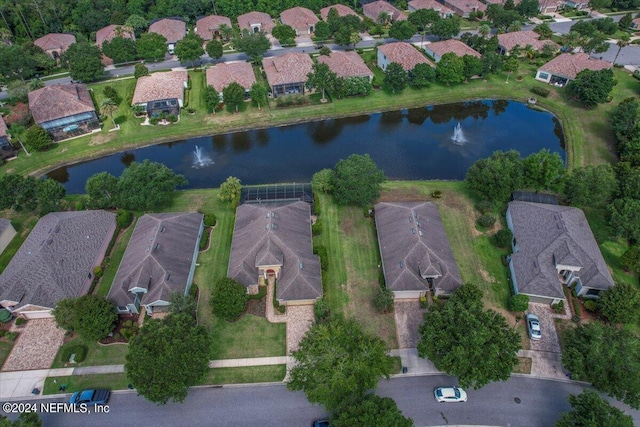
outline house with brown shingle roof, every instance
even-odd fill
[[[93,101],[85,84],[70,84],[46,86],[28,93],[29,107],[35,123],[47,131],[55,141],[59,141],[94,131],[99,129],[100,125]]]
[[[378,22],[381,15],[383,13],[387,14],[390,18],[391,22],[401,21],[407,19],[407,15],[386,1],[378,0],[373,2],[362,5],[363,14],[371,19],[375,22]]]
[[[57,60],[63,52],[64,53],[68,49],[70,45],[76,42],[75,36],[71,34],[61,33],[50,33],[35,40],[34,44],[42,49],[46,53],[50,55]]]
[[[640,17],[638,18],[633,19],[631,24],[631,28],[636,29],[640,28]]]
[[[175,49],[175,44],[180,40],[186,36],[186,24],[181,18],[164,18],[153,21],[149,27],[148,32],[156,33],[164,36],[167,41],[167,48],[170,54],[173,54],[173,50]]]
[[[142,305],[148,314],[168,311],[172,294],[188,295],[193,281],[200,242],[204,228],[203,214],[195,212],[179,212],[177,213],[154,213],[142,215],[136,224],[115,277],[107,298],[116,305],[118,312],[122,314],[139,313]]]
[[[6,267],[0,276],[0,306],[28,318],[53,318],[52,311],[60,300],[79,297],[88,293],[93,280],[94,268],[101,264],[116,228],[115,214],[102,210],[91,210],[87,211],[53,212],[42,217]]]
[[[119,25],[109,25],[103,28],[102,28],[96,32],[96,45],[101,49],[104,42],[112,40],[113,38],[120,37],[135,40],[135,36],[133,32],[126,27]]]
[[[447,53],[453,53],[458,56],[461,57],[468,55],[481,58],[481,54],[459,40],[455,39],[445,40],[431,43],[425,46],[426,53],[434,59],[436,63],[439,62],[442,56]]]
[[[558,86],[565,86],[569,81],[574,80],[581,71],[586,70],[598,71],[612,68],[613,64],[610,62],[598,59],[592,58],[586,53],[578,53],[574,54],[568,53],[563,53],[545,64],[538,69],[535,78],[538,80]]]
[[[545,45],[550,45],[554,47],[554,49],[559,50],[560,46],[551,40],[539,40],[540,36],[541,35],[531,30],[527,30],[525,31],[518,31],[500,34],[498,36],[499,48],[500,54],[509,55],[509,53],[514,47],[518,46],[524,49],[526,46],[530,46],[536,51],[541,51]]]
[[[186,70],[176,70],[167,72],[160,72],[138,78],[132,101],[132,106],[138,105],[142,107],[149,117],[155,117],[165,113],[171,115],[178,115],[184,104],[184,91],[188,83],[188,74]]]
[[[412,0],[408,2],[408,11],[413,12],[424,9],[429,9],[434,10],[439,13],[441,18],[447,18],[453,16],[454,12],[449,8],[440,3],[435,0]]]
[[[227,275],[245,286],[250,294],[258,294],[258,286],[263,285],[270,280],[276,280],[275,297],[280,304],[287,305],[313,304],[316,300],[322,297],[322,281],[319,257],[313,254],[311,228],[311,205],[302,201],[285,204],[242,204],[237,209]]]
[[[352,15],[360,18],[358,14],[354,10],[347,6],[339,3],[329,6],[320,9],[320,14],[323,21],[327,21],[329,12],[332,8],[335,9],[339,17],[347,16]]]
[[[405,71],[409,72],[413,70],[418,63],[426,63],[433,67],[436,67],[431,61],[411,44],[406,42],[395,42],[385,44],[378,47],[377,60],[378,67],[386,71],[387,66],[391,63],[397,63],[401,65]]]
[[[252,33],[263,32],[267,34],[270,34],[275,25],[270,15],[266,13],[262,12],[253,11],[242,15],[239,15],[237,19],[240,30],[246,29]]]
[[[476,12],[480,11],[485,12],[487,7],[485,4],[477,0],[444,0],[444,5],[451,9],[456,15],[466,18],[468,18],[471,12]]]
[[[230,20],[228,17],[215,15],[208,15],[210,16],[203,17],[197,20],[196,25],[195,32],[206,42],[220,37],[220,32],[219,32],[221,25],[226,24],[229,28],[233,28]]]
[[[315,26],[319,21],[314,12],[309,9],[302,7],[294,7],[289,9],[282,11],[280,15],[280,20],[282,24],[290,26],[295,30],[297,35],[311,34],[315,31]]]
[[[271,90],[271,94],[274,98],[283,95],[299,93],[305,94],[305,84],[308,79],[307,75],[312,71],[313,63],[309,55],[302,53],[294,52],[272,57],[263,58],[263,68]]]
[[[367,66],[361,57],[356,51],[334,51],[329,55],[320,55],[317,59],[318,63],[323,63],[328,65],[331,71],[333,71],[337,76],[342,78],[363,77],[368,78],[370,83],[373,78],[373,73]]]
[[[206,84],[215,88],[218,92],[221,99],[222,99],[224,88],[233,82],[240,84],[244,88],[246,93],[250,92],[251,87],[256,81],[255,75],[252,67],[250,63],[242,61],[236,62],[226,62],[217,64],[212,67],[207,68],[206,73]]]
[[[383,202],[375,205],[375,222],[385,281],[387,288],[393,291],[395,299],[419,298],[431,290],[435,296],[449,295],[462,285],[462,279],[446,234],[437,206],[431,202]]]

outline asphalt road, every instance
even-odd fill
[[[234,386],[219,388],[212,387],[193,389],[183,404],[172,403],[158,407],[132,392],[120,392],[112,394],[108,414],[41,414],[45,426],[84,426],[125,425],[137,422],[155,426],[250,426],[309,426],[312,420],[329,416],[322,407],[309,403],[302,392],[291,393],[281,384]],[[451,425],[464,424],[469,425],[534,427],[553,425],[561,413],[571,409],[567,399],[570,394],[579,394],[584,387],[579,383],[542,380],[525,377],[513,377],[508,382],[493,383],[479,390],[467,390],[469,398],[466,403],[436,403],[431,392],[435,387],[452,384],[452,378],[445,376],[426,376],[397,378],[381,382],[377,390],[379,395],[393,398],[405,416],[411,417],[417,426]],[[633,418],[636,424],[640,423],[640,411],[631,410],[618,402],[613,402]]]

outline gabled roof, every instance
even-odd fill
[[[308,73],[312,72],[313,62],[308,54],[302,53],[294,52],[272,57],[263,58],[263,68],[270,86],[306,82]]]
[[[547,44],[551,45],[555,48],[560,48],[557,44],[551,40],[539,40],[540,36],[541,35],[531,30],[527,30],[525,31],[518,31],[500,34],[498,36],[499,45],[504,48],[507,52],[517,46],[524,48],[529,45],[535,50],[540,50]]]
[[[38,125],[49,121],[82,113],[95,111],[94,105],[86,85],[82,84],[64,84],[47,86],[28,93],[29,106],[34,120]]]
[[[605,289],[612,287],[614,283],[584,214],[582,210],[572,207],[517,201],[511,201],[507,207],[513,226],[513,232],[519,249],[511,257],[519,293],[542,296],[549,298],[565,298],[555,265],[557,259],[563,260],[563,265],[570,265],[583,268],[576,274],[587,287]]]
[[[253,11],[239,16],[237,19],[240,30],[244,29],[251,30],[251,24],[261,24],[261,31],[269,34],[275,25],[270,15],[266,13],[262,12]]]
[[[26,305],[34,305],[52,309],[62,299],[79,297],[87,292],[91,282],[89,275],[93,273],[92,269],[100,263],[116,228],[115,214],[101,210],[87,211],[59,212],[50,213],[41,218],[0,276],[0,301],[10,301],[18,304],[13,308],[19,308]]]
[[[447,53],[453,53],[462,58],[465,55],[470,55],[481,59],[481,54],[459,40],[455,39],[449,39],[428,44],[425,48],[431,51],[440,57]]]
[[[318,62],[327,64],[331,70],[339,77],[345,78],[350,77],[372,77],[373,73],[367,66],[356,51],[334,51],[328,56],[324,55],[320,55],[317,59]]]
[[[214,32],[219,30],[222,24],[226,24],[229,28],[233,28],[230,20],[228,17],[215,15],[211,15],[209,16],[203,17],[197,20],[196,25],[196,32],[204,41],[212,40]]]
[[[433,278],[435,286],[450,293],[462,285],[460,273],[456,263],[436,205],[431,202],[383,202],[375,205],[375,220],[386,285],[392,291],[425,291],[429,288],[426,278]]]
[[[390,63],[394,62],[400,64],[405,71],[411,71],[418,63],[426,63],[433,67],[433,63],[425,56],[415,48],[412,44],[405,42],[394,42],[385,44],[378,47],[378,50],[382,52],[387,58]]]
[[[362,6],[363,14],[377,22],[378,18],[383,11],[390,15],[392,21],[406,20],[407,16],[401,11],[386,1],[379,0],[364,5]]]
[[[327,21],[330,9],[334,8],[337,12],[340,17],[351,15],[358,17],[359,16],[354,10],[347,6],[339,3],[333,5],[325,7],[320,9],[320,13],[322,20]]]
[[[440,3],[435,0],[412,0],[407,3],[410,7],[416,10],[427,9],[432,9],[438,12],[442,15],[451,15],[455,13],[449,8]]]
[[[464,14],[474,11],[486,11],[487,7],[485,4],[477,0],[444,0],[444,4],[450,8],[455,11],[456,9],[460,11]]]
[[[598,59],[592,58],[586,53],[578,53],[574,54],[568,53],[563,53],[545,64],[539,68],[539,71],[543,71],[558,76],[565,77],[572,80],[576,78],[578,73],[587,69],[595,71],[612,68],[612,63],[610,62]]]
[[[184,91],[188,78],[188,74],[186,70],[177,70],[166,72],[160,72],[138,78],[132,101],[132,105],[151,102],[152,101],[167,99],[182,99],[184,95]]]
[[[248,287],[257,284],[259,274],[258,265],[265,266],[282,265],[276,288],[276,299],[283,301],[310,300],[322,297],[322,284],[319,258],[312,253],[312,245],[310,211],[310,204],[300,201],[292,203],[276,205],[242,204],[237,208],[232,245],[227,275]]]
[[[206,71],[206,81],[207,85],[213,86],[218,92],[222,92],[224,88],[228,86],[231,82],[236,82],[248,91],[256,81],[254,72],[250,63],[242,61],[243,62],[230,62],[220,63],[208,68]]]
[[[76,38],[73,34],[59,33],[50,33],[35,40],[34,44],[39,47],[46,52],[50,50],[55,50],[59,49],[63,52],[72,44],[76,42]]]
[[[288,25],[295,29],[303,29],[308,30],[310,26],[314,26],[319,20],[312,10],[302,7],[295,7],[282,11],[280,17],[281,21],[284,25]]]
[[[95,43],[98,47],[102,48],[102,44],[106,41],[110,41],[114,38],[119,37],[135,40],[135,36],[133,32],[129,30],[125,27],[120,25],[109,25],[103,28],[102,28],[96,32],[96,43]]]
[[[163,300],[168,302],[172,293],[184,293],[187,287],[194,255],[199,243],[200,229],[204,215],[196,212],[182,212],[178,213],[161,213],[145,214],[138,220],[115,277],[107,298],[119,307],[134,303],[135,295],[129,290],[138,287],[146,290],[140,301],[141,306]]]
[[[0,235],[7,229],[12,228],[12,225],[10,220],[4,218],[0,218]]]
[[[163,18],[165,19],[160,19],[151,23],[147,32],[151,32],[159,34],[165,37],[168,43],[175,43],[185,37],[186,33],[186,24],[183,20],[176,18]]]

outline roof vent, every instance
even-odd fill
[[[404,263],[405,262],[401,261],[399,262],[399,266],[401,269],[404,268]]]
[[[304,267],[304,264],[302,263],[303,262],[299,263],[299,268],[301,271]]]
[[[270,217],[270,212],[267,212],[265,217],[268,218]]]
[[[160,243],[155,243],[153,250],[154,248],[154,250],[158,250],[159,244]]]
[[[265,230],[269,230],[270,228],[270,224],[266,224],[265,226]]]
[[[165,280],[166,281],[168,282],[170,280],[171,274],[169,273],[168,272]]]
[[[421,227],[421,223],[417,221],[416,222],[417,227]]]
[[[420,236],[424,235],[422,234],[424,233],[420,230],[418,231]]]
[[[415,228],[412,228],[411,230],[412,234],[416,234],[416,232]]]
[[[413,218],[411,217],[409,217],[409,222],[412,223],[413,222]]]
[[[271,218],[274,218],[275,216],[275,212],[272,211],[271,214]]]
[[[277,224],[276,223],[272,223],[271,225],[271,229],[274,230],[277,228]]]
[[[162,226],[160,230],[160,233],[163,233],[165,229],[165,226]]]
[[[88,235],[87,234],[86,239],[90,239],[90,236]]]

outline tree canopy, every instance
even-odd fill
[[[188,181],[181,175],[177,174],[162,163],[152,162],[147,159],[142,162],[134,162],[128,167],[127,167],[118,180],[117,187],[117,191],[119,198],[120,207],[133,210],[150,210],[159,206],[166,202],[173,194],[177,187],[187,185]]]
[[[244,102],[245,96],[245,89],[238,83],[234,81],[227,86],[223,88],[223,100],[227,107],[232,111],[238,112],[239,105]]]
[[[245,286],[230,278],[226,277],[219,280],[215,285],[212,293],[211,300],[212,311],[215,316],[230,321],[236,320],[242,313],[248,300],[248,295]]]
[[[334,166],[333,185],[333,193],[336,203],[343,205],[367,206],[374,202],[380,195],[380,186],[386,179],[384,172],[377,167],[375,163],[368,154],[363,155],[353,154],[346,159],[342,159]]]
[[[379,427],[413,427],[413,419],[404,417],[398,408],[396,402],[392,399],[388,397],[383,397],[373,394],[367,394],[360,399],[354,401],[350,400],[345,401],[334,413],[331,418],[330,424],[333,427],[374,426]]]
[[[102,51],[104,55],[112,59],[115,64],[127,62],[135,60],[137,57],[137,53],[135,43],[133,39],[117,36],[110,40],[106,41],[102,44]]]
[[[156,61],[164,58],[167,50],[167,41],[165,37],[157,33],[148,32],[142,34],[139,39],[136,40],[136,48],[139,54],[144,60],[151,61]]]
[[[579,101],[584,107],[591,108],[606,101],[614,85],[613,72],[610,68],[596,71],[586,69],[577,74],[576,79],[569,82],[566,87],[567,94],[571,97]]]
[[[240,199],[242,187],[241,182],[238,178],[230,176],[220,186],[218,195],[220,200],[232,203],[237,203]]]
[[[640,241],[640,199],[624,198],[614,199],[614,201],[608,205],[609,223],[613,230],[616,234],[630,240]]]
[[[588,165],[584,167],[574,168],[565,181],[565,187],[564,192],[566,196],[573,205],[580,206],[592,206],[601,208],[607,206],[611,200],[617,188],[618,184],[614,170],[610,164],[602,164],[598,165]]]
[[[490,157],[478,160],[468,169],[465,180],[470,189],[475,192],[481,200],[496,201],[507,202],[513,191],[521,186],[523,181],[522,174],[521,160],[518,152],[514,150],[506,152],[498,150],[493,153]]]
[[[292,44],[296,36],[296,32],[291,26],[287,25],[276,25],[272,30],[272,35],[282,44]]]
[[[417,31],[416,26],[408,20],[400,20],[394,22],[391,26],[389,30],[389,37],[402,41],[410,39]]]
[[[624,412],[613,406],[607,401],[603,399],[595,392],[586,388],[580,395],[569,395],[569,401],[573,409],[569,412],[563,413],[558,421],[556,422],[555,427],[587,427],[591,426],[596,427],[633,427],[633,421],[632,417],[624,414]]]
[[[176,43],[174,51],[180,62],[188,62],[192,64],[204,54],[204,49],[203,47],[204,41],[198,34],[190,32],[183,38]]]
[[[393,93],[402,91],[407,85],[409,81],[408,74],[399,63],[391,62],[386,68],[385,72],[384,83]]]
[[[118,178],[105,171],[106,172],[100,172],[87,179],[85,186],[85,190],[88,197],[87,205],[96,209],[107,209],[116,207],[118,203],[118,191],[117,186],[118,182]]]
[[[438,81],[447,85],[455,83],[459,83],[465,80],[465,64],[463,59],[454,53],[444,53],[442,56],[436,67],[436,75]]]
[[[520,336],[506,321],[502,315],[491,310],[484,310],[482,304],[482,291],[474,284],[465,284],[455,292],[444,305],[432,305],[425,315],[424,322],[419,328],[420,338],[418,345],[418,353],[420,357],[428,358],[440,370],[457,377],[461,386],[479,388],[493,381],[507,381],[518,362],[516,354],[520,349]]]
[[[375,388],[380,379],[388,378],[393,368],[393,360],[387,353],[386,345],[383,340],[364,331],[361,325],[354,319],[333,318],[326,322],[313,325],[300,343],[298,350],[291,352],[297,364],[291,369],[287,386],[291,391],[303,390],[310,402],[322,404],[329,410],[338,409],[346,400],[361,398],[370,390]]]
[[[634,323],[640,316],[640,294],[634,285],[624,282],[620,282],[613,287],[602,292],[600,300],[598,302],[598,307],[602,315],[611,322],[616,323]]]
[[[337,77],[336,73],[330,70],[329,66],[324,63],[314,63],[311,73],[308,73],[306,85],[308,89],[319,89],[322,93],[322,99],[325,100],[325,90],[332,88],[335,84]]]
[[[68,65],[71,79],[86,82],[94,81],[102,77],[104,71],[104,67],[101,60],[101,53],[99,48],[93,44],[86,42],[79,42],[71,45],[64,53],[62,57],[64,62]]]
[[[61,328],[77,332],[81,336],[87,340],[96,341],[106,336],[113,331],[118,317],[115,305],[111,302],[100,296],[88,294],[78,298],[63,300],[59,302],[57,306],[53,311],[54,317]]]
[[[130,340],[126,356],[125,369],[128,378],[139,394],[152,402],[163,405],[170,400],[181,402],[187,397],[188,387],[198,384],[209,370],[210,339],[208,333],[204,327],[196,325],[193,317],[185,313],[171,314],[162,320],[152,318],[145,321],[144,327],[140,329],[139,333]]]
[[[264,32],[250,32],[246,29],[244,29],[239,37],[235,39],[234,43],[237,50],[243,52],[251,58],[253,62],[258,62],[266,52],[270,49],[271,45],[269,40]]]

